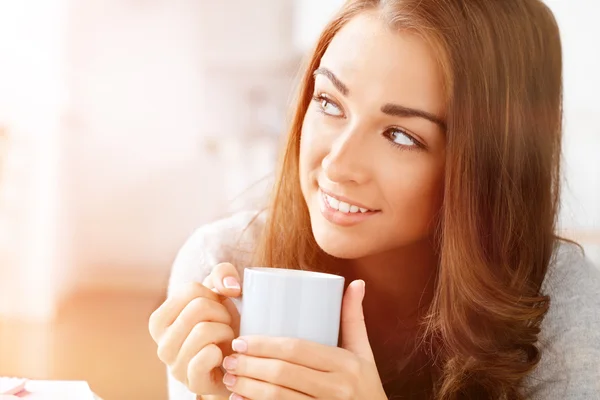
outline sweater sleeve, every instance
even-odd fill
[[[191,282],[202,282],[211,272],[214,266],[222,262],[231,262],[237,267],[243,280],[243,269],[249,261],[249,257],[254,246],[257,231],[255,224],[249,225],[256,215],[256,213],[247,212],[238,214],[200,227],[190,236],[178,252],[172,267],[168,287],[168,294],[175,292],[181,286]],[[196,400],[196,395],[192,393],[180,382],[174,379],[171,374],[167,372],[169,400]]]

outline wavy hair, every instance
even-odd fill
[[[548,309],[549,298],[541,293],[541,286],[557,240],[555,229],[559,200],[559,175],[562,116],[562,60],[559,30],[551,11],[540,0],[350,0],[325,28],[309,58],[301,79],[286,144],[281,158],[268,212],[267,223],[256,253],[256,263],[276,267],[288,267],[301,264],[318,265],[322,254],[312,234],[308,211],[301,192],[299,180],[299,147],[302,124],[313,90],[313,74],[333,37],[344,24],[356,15],[367,10],[376,11],[391,28],[418,35],[427,41],[438,56],[447,95],[447,135],[444,197],[438,234],[439,265],[434,297],[423,323],[422,347],[426,349],[432,378],[427,397],[443,399],[523,398],[521,387],[523,379],[539,362],[539,350],[536,345],[540,323]]]

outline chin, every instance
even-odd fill
[[[371,255],[375,252],[372,243],[365,239],[368,235],[361,235],[359,231],[349,232],[344,232],[345,228],[339,228],[332,226],[326,226],[330,223],[326,221],[315,221],[312,217],[312,229],[315,240],[318,246],[327,254],[336,258],[343,259],[359,259]],[[319,214],[316,219],[322,218]]]
[[[325,239],[326,240],[320,240],[315,237],[317,243],[320,249],[330,256],[340,259],[346,259],[350,260],[354,259],[358,259],[368,256],[369,252],[356,246],[348,245],[341,243]]]

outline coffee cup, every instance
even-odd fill
[[[298,338],[337,347],[340,326],[341,308],[344,289],[344,277],[332,274],[302,270],[256,267],[249,267],[244,269],[244,276],[241,303],[238,307],[241,315],[240,328],[240,336],[257,335]]]

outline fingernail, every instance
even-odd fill
[[[232,393],[229,398],[229,400],[244,400],[242,396],[238,395],[239,394]]]
[[[223,360],[223,367],[227,370],[234,370],[237,365],[238,360],[237,359],[236,357],[232,357],[228,356]]]
[[[240,285],[238,281],[235,278],[231,277],[225,277],[223,280],[223,284],[225,288],[232,289],[240,289]]]
[[[223,378],[223,382],[226,386],[231,387],[233,387],[235,384],[237,379],[236,376],[232,375],[233,374],[226,373]]]
[[[244,340],[240,339],[234,339],[232,342],[232,349],[237,352],[240,353],[245,353],[247,350],[247,344]]]

